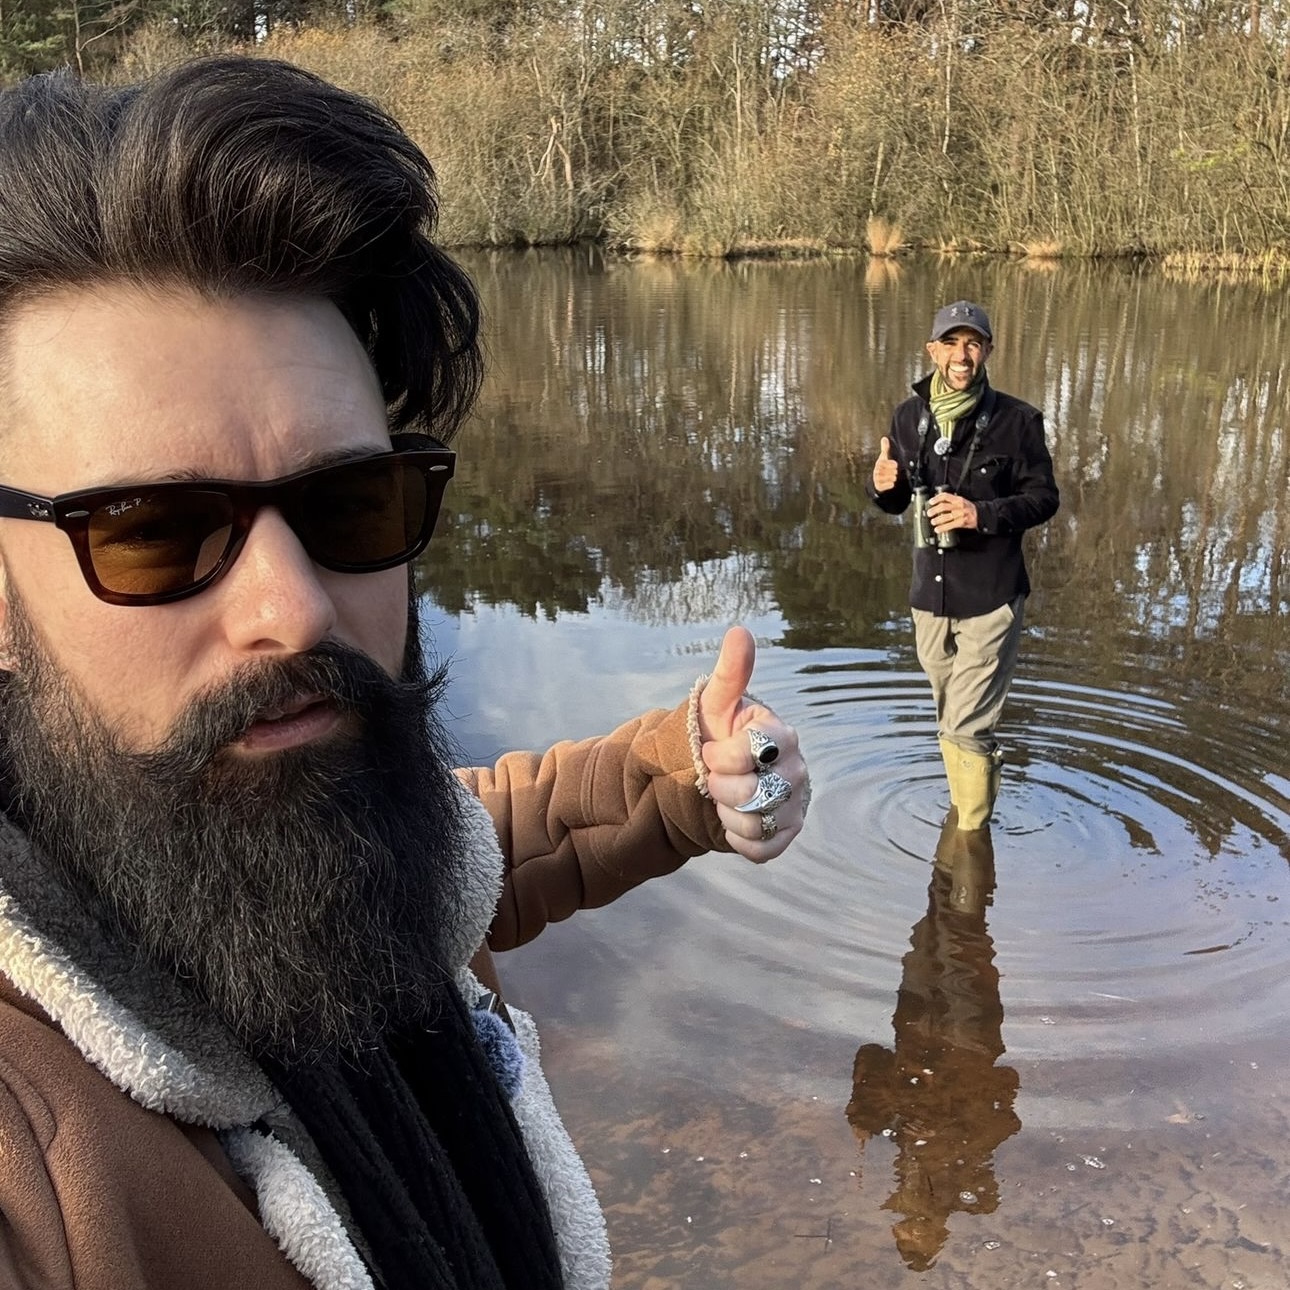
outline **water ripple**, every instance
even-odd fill
[[[1009,761],[992,831],[998,880],[987,922],[1001,976],[1007,1050],[1014,1056],[1057,1060],[1126,1053],[1150,1044],[1160,1057],[1196,1044],[1231,1044],[1284,1017],[1290,1000],[1289,904],[1290,799],[1278,766],[1284,734],[1267,714],[1238,713],[1217,703],[1023,677],[1016,685],[1003,731]],[[948,803],[925,680],[880,654],[813,654],[809,663],[786,651],[762,653],[758,678],[769,699],[791,710],[809,755],[816,789],[809,826],[795,852],[762,883],[731,867],[708,875],[720,898],[694,906],[692,892],[659,893],[710,947],[721,990],[767,1012],[801,1006],[789,993],[810,995],[820,1029],[862,1033],[889,1017],[911,926],[926,913],[930,862]]]

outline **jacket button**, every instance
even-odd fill
[[[934,581],[938,583],[942,582],[942,575],[936,575]]]

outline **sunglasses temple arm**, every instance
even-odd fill
[[[0,485],[0,517],[7,518],[40,520],[54,522],[55,518],[52,501],[48,498],[39,495]]]

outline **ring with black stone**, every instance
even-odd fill
[[[756,764],[761,767],[768,767],[774,763],[779,755],[778,745],[760,729],[750,726],[747,731],[753,757]]]

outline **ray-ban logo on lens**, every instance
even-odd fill
[[[105,509],[108,515],[113,517],[117,517],[139,506],[143,500],[141,497],[136,497],[108,505]]]

